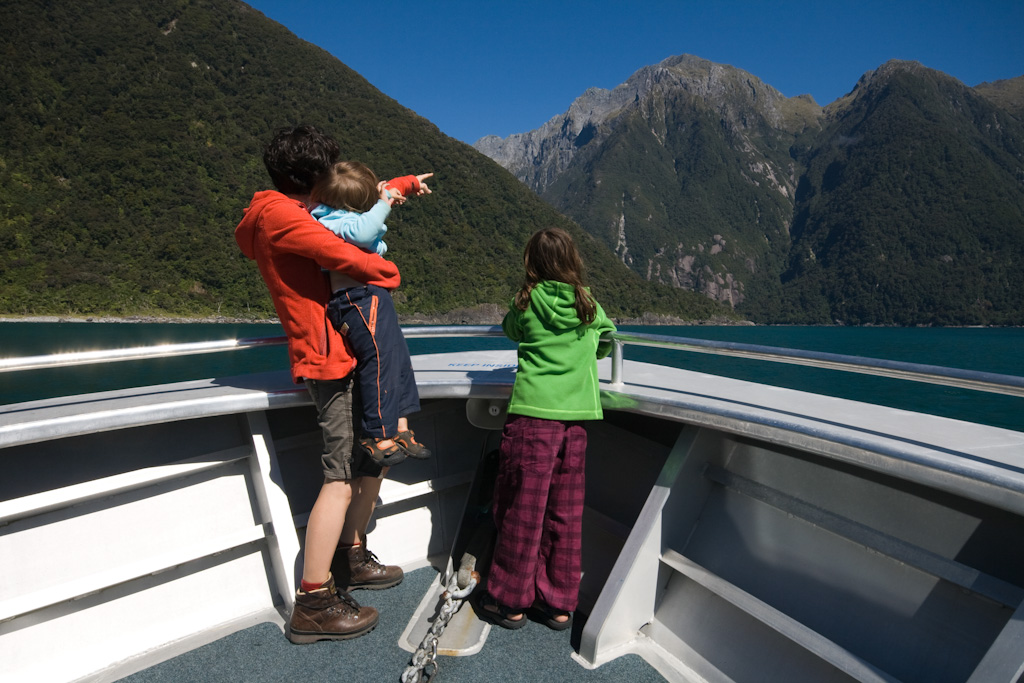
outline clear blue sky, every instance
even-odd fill
[[[532,130],[563,111],[588,87],[614,88],[639,69],[674,55],[689,54],[744,69],[788,96],[810,93],[822,106],[851,91],[860,76],[890,59],[914,60],[957,78],[968,85],[1024,75],[1024,0],[831,2],[827,0],[692,2],[683,0],[491,1],[436,0],[379,2],[339,0],[252,0],[248,3],[304,39],[326,49],[388,96],[436,124],[444,133],[470,144],[486,134],[506,135]]]

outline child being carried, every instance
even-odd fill
[[[327,314],[332,324],[347,340],[357,361],[356,374],[361,395],[362,412],[360,445],[375,461],[387,466],[399,463],[407,456],[424,459],[430,456],[430,451],[416,440],[405,416],[420,410],[419,399],[408,348],[400,328],[390,292],[378,286],[361,283],[342,273],[329,272],[332,294]],[[379,181],[371,169],[358,162],[343,161],[334,165],[315,185],[310,196],[315,205],[310,212],[318,221],[347,242],[383,256],[388,249],[382,238],[388,228],[384,223],[394,203],[403,204],[407,197],[431,193],[425,181],[434,174],[400,177],[387,182]]]

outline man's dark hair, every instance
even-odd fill
[[[318,177],[326,171],[339,159],[340,149],[336,141],[313,126],[301,125],[296,127],[280,129],[265,149],[263,159],[265,165],[275,187],[284,194],[299,195],[309,194]]]

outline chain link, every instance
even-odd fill
[[[470,595],[478,583],[479,575],[474,571],[467,587],[458,589],[457,575],[453,576],[448,586],[442,593],[443,603],[437,617],[431,625],[423,640],[411,659],[411,663],[401,675],[401,683],[428,683],[439,671],[437,660],[438,642],[448,623],[461,606],[462,602]]]

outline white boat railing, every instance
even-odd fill
[[[613,342],[611,383],[614,387],[623,385],[624,346],[629,345],[642,346],[790,364],[898,379],[1020,397],[1024,397],[1024,377],[979,371],[864,357],[750,344],[640,333],[615,332],[610,337]],[[0,359],[0,373],[16,371],[66,367],[80,365],[161,358],[237,350],[287,344],[287,337],[275,336],[159,345]],[[406,338],[434,338],[455,337],[468,338],[504,336],[500,326],[411,326],[402,328]]]
[[[621,383],[622,351],[625,344],[673,349],[701,353],[807,366],[822,369],[829,369],[1009,395],[1024,397],[1024,377],[930,365],[821,352],[816,352],[750,344],[675,337],[649,334],[616,332],[612,336],[614,342],[612,384]]]
[[[253,338],[171,344],[77,352],[0,359],[0,372],[5,372],[68,367],[81,365],[173,357],[285,344],[287,340],[285,336],[275,337]]]

